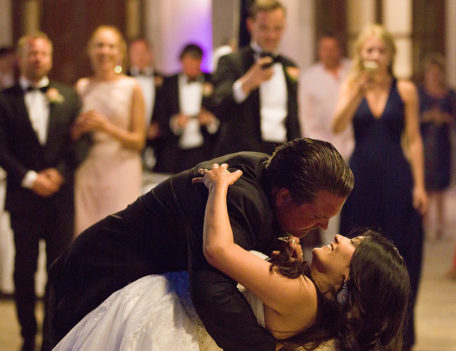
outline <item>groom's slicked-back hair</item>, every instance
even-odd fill
[[[327,191],[332,194],[343,197],[348,197],[353,189],[354,183],[354,177],[352,172],[346,162],[333,145],[328,142],[307,138],[298,138],[278,146],[267,164],[267,177],[271,190],[276,189],[285,188],[289,190],[294,201],[298,203],[308,203],[313,202],[315,195],[320,191]]]

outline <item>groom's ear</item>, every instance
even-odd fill
[[[276,208],[286,209],[290,206],[293,200],[291,194],[289,190],[285,188],[280,188],[275,192],[274,197],[274,201]]]

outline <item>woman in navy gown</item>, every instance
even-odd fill
[[[423,236],[422,217],[427,207],[427,197],[424,184],[423,155],[423,147],[419,129],[418,104],[417,90],[413,83],[407,80],[396,79],[393,74],[393,64],[396,50],[393,38],[384,28],[378,25],[370,25],[361,33],[356,44],[352,69],[347,79],[342,86],[333,121],[333,128],[336,133],[342,131],[353,123],[356,144],[350,162],[355,178],[355,187],[343,209],[341,217],[341,233],[348,234],[356,228],[364,226],[376,228],[394,242],[403,256],[410,274],[412,290],[408,327],[405,332],[405,342],[404,351],[410,349],[414,343],[413,308],[418,287],[421,270]]]
[[[435,207],[436,213],[435,218],[436,222],[433,226],[428,217],[425,222],[427,229],[435,228],[435,236],[440,239],[443,235],[445,226],[445,197],[444,199],[445,191],[450,185],[450,170],[451,156],[450,127],[451,123],[455,121],[456,107],[456,93],[447,86],[445,75],[445,60],[443,56],[439,54],[431,54],[426,59],[424,65],[424,84],[419,89],[421,126],[421,130],[424,146],[425,180],[426,189],[429,193],[429,199],[430,209]]]

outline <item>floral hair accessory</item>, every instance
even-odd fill
[[[58,104],[62,103],[65,99],[63,95],[61,95],[59,91],[55,88],[51,87],[46,92],[46,96],[48,100],[51,104]]]

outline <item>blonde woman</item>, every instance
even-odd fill
[[[417,89],[411,81],[394,78],[393,67],[396,49],[392,35],[379,25],[370,25],[361,33],[356,44],[352,69],[340,92],[332,127],[336,133],[342,131],[352,123],[355,135],[355,148],[350,161],[350,166],[355,176],[355,187],[342,212],[341,219],[341,233],[347,233],[356,227],[363,226],[378,228],[395,243],[405,260],[411,277],[412,293],[412,307],[417,291],[421,266],[423,232],[421,222],[427,207],[427,197],[424,185],[423,156],[423,147],[419,129]],[[405,337],[406,349],[414,344],[413,308],[410,312],[410,322]],[[408,158],[404,157],[403,146],[407,151]]]
[[[122,209],[140,195],[142,176],[141,158],[140,153],[145,143],[145,129],[144,125],[145,111],[143,96],[140,87],[135,79],[118,72],[116,68],[120,66],[125,56],[126,45],[122,35],[117,28],[110,26],[100,26],[93,33],[88,44],[88,53],[94,74],[90,77],[82,78],[75,84],[82,101],[82,111],[73,130],[73,137],[77,139],[84,133],[92,133],[93,145],[87,158],[76,174],[75,200],[76,206],[75,233],[78,234],[87,227],[108,215]]]

